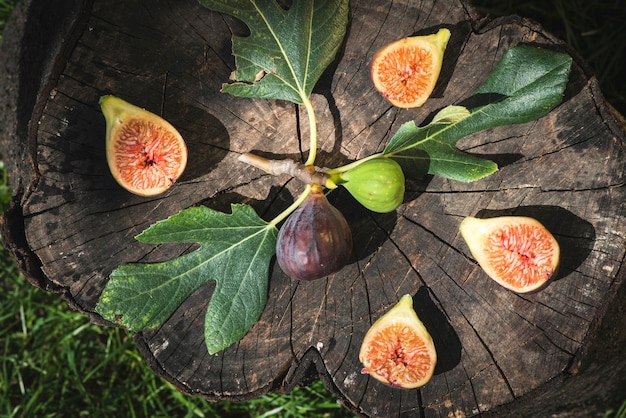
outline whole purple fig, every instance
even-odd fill
[[[340,211],[330,204],[323,192],[321,186],[314,185],[308,197],[288,218],[280,229],[277,240],[276,254],[278,263],[283,271],[292,278],[303,280],[316,280],[338,271],[348,263],[352,250],[352,236],[348,223]]]

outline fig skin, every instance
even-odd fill
[[[546,285],[550,278],[554,276],[559,266],[560,248],[556,239],[540,222],[533,218],[521,216],[509,216],[481,219],[469,216],[465,218],[461,223],[459,228],[462,236],[469,248],[472,255],[487,275],[502,286],[517,293],[525,293],[538,290]]]
[[[430,96],[438,80],[442,65],[445,49],[451,34],[447,28],[441,28],[436,34],[407,37],[388,44],[378,50],[373,57],[370,63],[370,76],[375,88],[393,105],[400,108],[415,108],[423,105]]]
[[[405,186],[405,178],[402,169],[398,163],[390,158],[381,157],[365,161],[347,171],[341,174],[338,183],[345,187],[355,199],[368,209],[380,213],[385,213],[393,211],[401,204],[404,198]]]
[[[184,140],[178,131],[167,121],[155,114],[112,95],[100,97],[100,104],[106,123],[106,157],[112,175],[121,186],[130,192],[142,196],[153,196],[165,192],[183,174],[187,161],[187,148]]]
[[[313,185],[310,194],[306,199],[287,219],[279,231],[276,248],[277,261],[282,270],[293,279],[304,280],[314,280],[322,278],[338,271],[347,264],[352,253],[352,236],[350,228],[342,213],[328,202],[321,186]]]
[[[411,295],[407,294],[402,297],[398,303],[376,321],[367,332],[363,340],[359,354],[359,359],[364,366],[361,373],[370,375],[377,380],[390,386],[408,389],[412,389],[424,386],[432,378],[437,360],[436,350],[431,336],[413,309],[413,301]]]

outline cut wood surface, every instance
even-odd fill
[[[137,345],[152,368],[184,392],[214,400],[245,400],[276,389],[290,390],[314,370],[351,411],[367,416],[461,416],[558,411],[575,416],[582,411],[597,414],[624,398],[626,384],[625,327],[624,265],[626,232],[625,141],[623,131],[609,111],[595,80],[574,52],[531,21],[513,17],[487,22],[465,1],[445,0],[351,1],[349,30],[338,58],[319,83],[312,98],[319,122],[320,166],[332,167],[381,151],[399,126],[410,119],[420,124],[440,108],[463,101],[486,78],[506,50],[521,43],[567,51],[575,60],[563,103],[545,117],[530,123],[493,129],[462,139],[459,148],[497,161],[500,171],[482,180],[467,184],[436,177],[408,183],[405,202],[393,214],[377,215],[358,206],[347,193],[333,191],[328,197],[346,216],[354,233],[355,259],[337,274],[311,283],[289,280],[277,266],[272,269],[268,302],[260,320],[241,341],[215,355],[208,355],[203,338],[204,313],[213,288],[209,284],[196,291],[162,327],[136,334]],[[208,11],[193,0],[114,0],[49,2],[32,0],[19,4],[0,45],[0,139],[14,194],[13,205],[2,220],[3,240],[32,284],[63,295],[71,306],[88,314],[96,324],[108,325],[94,310],[111,270],[124,263],[163,261],[191,250],[193,245],[146,245],[133,238],[151,224],[196,204],[228,212],[231,203],[249,203],[267,221],[291,203],[302,186],[286,177],[272,177],[237,161],[238,154],[251,151],[280,158],[299,158],[306,153],[308,121],[299,107],[280,101],[236,98],[219,92],[234,68],[230,35],[246,33],[246,27],[232,18]],[[105,157],[104,122],[97,100],[109,93],[161,115],[179,129],[189,146],[189,164],[183,177],[164,195],[148,198],[128,194],[110,175]],[[563,249],[559,274],[544,290],[526,295],[513,294],[489,279],[475,262],[457,230],[464,216],[493,216],[503,214],[526,215],[540,220],[555,236]],[[359,347],[367,328],[406,293],[414,295],[415,309],[434,338],[439,360],[433,380],[420,390],[404,390],[383,385],[360,372]],[[367,63],[380,46],[407,35],[432,33],[443,26],[452,32],[438,85],[422,109],[402,110],[391,106],[372,88]]]

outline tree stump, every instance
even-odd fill
[[[215,355],[208,355],[203,341],[203,317],[213,286],[207,284],[192,295],[161,328],[135,334],[138,346],[151,367],[183,392],[212,399],[246,400],[276,389],[288,391],[314,371],[351,411],[367,416],[456,416],[555,413],[565,416],[598,415],[624,401],[626,384],[624,259],[626,230],[625,137],[603,98],[596,81],[576,53],[532,22],[515,16],[487,22],[463,0],[352,1],[348,33],[339,57],[317,86],[313,98],[319,121],[320,165],[332,167],[382,150],[399,125],[413,119],[419,124],[445,105],[459,103],[481,84],[507,49],[518,44],[533,44],[568,52],[575,60],[563,103],[542,119],[526,124],[492,129],[462,139],[459,148],[496,160],[501,170],[483,180],[467,184],[431,176],[408,185],[405,202],[394,214],[378,215],[362,209],[344,193],[332,192],[329,197],[346,215],[354,231],[355,259],[341,272],[311,283],[292,281],[273,267],[267,305],[260,320],[240,342]],[[230,203],[249,203],[267,220],[291,203],[300,186],[286,178],[269,176],[236,161],[239,153],[251,151],[297,159],[305,152],[307,124],[297,106],[280,101],[235,98],[218,91],[234,68],[230,34],[244,34],[247,28],[233,19],[204,9],[194,0],[99,0],[25,1],[19,4],[5,32],[0,52],[0,102],[2,151],[14,193],[12,206],[2,219],[3,240],[32,284],[62,294],[71,306],[87,314],[96,323],[111,326],[93,311],[111,270],[124,263],[165,260],[191,250],[190,245],[145,245],[133,237],[155,222],[196,204],[228,212]],[[114,94],[163,116],[182,132],[191,156],[185,175],[165,195],[149,198],[133,196],[118,186],[109,173],[105,157],[104,122],[97,101],[102,94]],[[560,273],[545,290],[523,296],[507,291],[487,278],[471,257],[457,230],[463,216],[514,214],[537,217],[555,236],[563,248]],[[433,336],[440,359],[433,380],[419,391],[387,387],[362,374],[357,351],[368,327],[407,292],[414,296],[416,310]],[[393,108],[375,91],[368,77],[368,61],[379,47],[403,36],[432,32],[443,25],[452,32],[438,85],[426,105],[413,111]]]

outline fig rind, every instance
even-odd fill
[[[277,239],[276,250],[277,261],[284,273],[294,279],[303,280],[314,280],[322,278],[338,271],[347,264],[352,253],[352,235],[349,225],[341,212],[329,203],[320,185],[313,185],[310,194],[306,199],[287,219],[280,229]]]
[[[414,310],[412,296],[407,294],[402,297],[398,303],[376,321],[367,332],[362,342],[359,354],[359,359],[364,366],[362,373],[370,375],[380,382],[399,388],[412,389],[421,387],[430,381],[433,375],[437,360],[436,350],[432,338]]]
[[[129,192],[142,196],[153,196],[164,192],[183,174],[187,161],[187,147],[180,133],[167,121],[155,114],[115,96],[108,95],[100,97],[100,104],[106,123],[106,156],[110,171],[117,182]]]
[[[401,167],[397,162],[389,158],[383,157],[368,160],[345,172],[341,173],[339,183],[347,189],[353,197],[369,210],[380,213],[386,213],[395,210],[402,202],[404,198],[405,186],[405,177]]]
[[[414,108],[423,105],[432,93],[439,77],[446,47],[451,34],[447,28],[441,28],[436,34],[408,37],[392,42],[381,48],[374,55],[370,64],[370,76],[375,87],[392,105],[402,108]]]
[[[538,221],[534,218],[521,216],[505,216],[481,219],[469,216],[461,222],[459,229],[472,255],[486,274],[492,279],[507,289],[519,293],[525,293],[537,290],[546,285],[550,278],[554,276],[559,266],[560,250],[559,244],[552,234]]]

